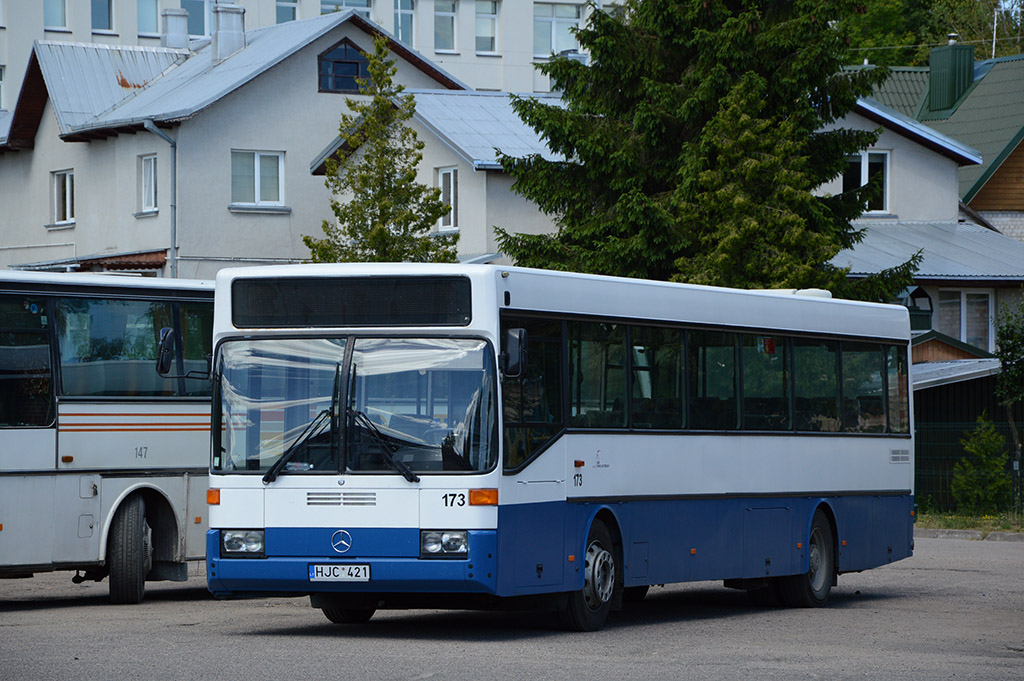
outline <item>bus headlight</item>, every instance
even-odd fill
[[[261,558],[265,557],[264,530],[221,530],[221,557]]]
[[[468,532],[463,530],[456,531],[452,530],[425,530],[421,532],[420,552],[421,558],[456,558],[468,556]]]

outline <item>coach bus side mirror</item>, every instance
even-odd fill
[[[517,378],[521,376],[526,363],[526,330],[522,328],[506,329],[505,350],[500,356],[500,360],[502,373],[505,378]]]
[[[174,357],[174,333],[172,328],[165,327],[160,329],[157,359],[157,370],[158,374],[164,377],[168,377]]]

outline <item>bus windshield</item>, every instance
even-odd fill
[[[414,473],[451,472],[484,472],[494,467],[497,456],[495,374],[491,350],[485,340],[428,338],[287,339],[229,340],[221,346],[219,368],[220,446],[214,451],[213,471],[267,472],[285,455],[281,473],[311,472],[328,473],[340,472],[401,474],[412,481]],[[330,415],[329,426],[310,429],[310,424],[326,413]]]

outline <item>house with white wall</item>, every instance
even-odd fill
[[[370,49],[379,28],[350,11],[241,32],[242,11],[218,6],[216,13],[225,29],[199,48],[186,40],[168,48],[36,42],[16,109],[0,120],[0,266],[24,269],[130,270],[170,276],[210,277],[221,267],[243,263],[297,262],[309,257],[300,237],[318,233],[322,219],[331,217],[324,179],[313,174],[336,133],[345,98],[355,93],[354,73],[365,73],[365,59],[358,51]],[[459,169],[459,223],[437,227],[483,234],[496,211],[533,212],[531,229],[551,229],[551,223],[510,194],[508,179],[485,178],[491,170],[474,170],[473,159],[435,134],[427,116],[414,121],[427,143],[419,181],[440,187],[447,169]],[[398,69],[395,81],[415,90],[466,90],[465,84],[393,39],[390,46]],[[493,238],[466,235],[461,251],[471,256],[493,253]]]

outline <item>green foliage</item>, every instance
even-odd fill
[[[997,432],[991,420],[984,412],[977,420],[977,427],[961,440],[966,455],[955,464],[951,489],[959,510],[972,513],[995,513],[1008,508],[1011,500],[1011,480],[1006,469],[1008,458],[1005,438]]]
[[[331,207],[337,222],[322,221],[323,239],[303,235],[303,242],[310,249],[312,262],[455,262],[458,234],[431,234],[431,229],[447,210],[438,190],[416,182],[417,168],[422,158],[423,142],[419,141],[415,132],[404,124],[415,112],[414,96],[403,93],[404,86],[392,83],[397,68],[389,58],[386,38],[379,37],[374,40],[374,53],[367,53],[369,79],[358,79],[360,94],[368,98],[345,98],[350,113],[341,114],[339,134],[343,142],[338,161],[328,160],[325,184],[332,192]]]
[[[858,4],[854,12],[844,19],[845,27],[848,32],[853,63],[859,63],[868,58],[871,64],[888,66],[901,65],[918,66],[927,65],[930,49],[934,46],[945,42],[950,27],[941,23],[932,11],[933,5],[940,4],[935,0],[865,0]]]
[[[996,321],[996,335],[997,347],[996,354],[1001,363],[1001,370],[997,382],[996,394],[1000,401],[1007,406],[1011,406],[1024,400],[1024,290],[1023,288],[1015,305],[1004,306]]]
[[[830,127],[888,74],[884,69],[843,71],[845,36],[833,24],[851,12],[852,0],[737,0],[709,3],[702,0],[627,0],[622,12],[607,13],[594,8],[588,25],[578,32],[579,42],[590,53],[591,65],[556,57],[539,67],[563,94],[564,108],[526,97],[513,99],[515,110],[565,161],[500,156],[518,191],[556,219],[559,229],[556,235],[527,235],[498,230],[500,248],[519,265],[749,288],[826,288],[841,296],[889,301],[911,282],[916,260],[855,285],[847,282],[847,271],[828,262],[863,236],[850,222],[861,214],[872,186],[835,196],[813,196],[813,191],[845,170],[847,156],[874,143],[878,133]]]

